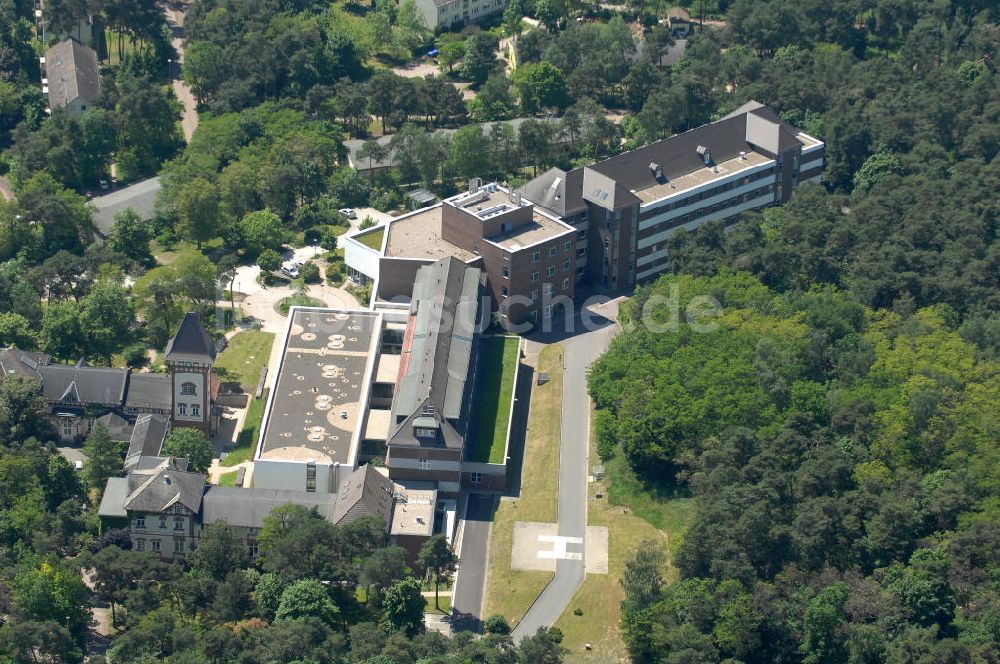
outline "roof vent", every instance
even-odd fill
[[[654,162],[650,162],[649,168],[657,182],[661,183],[665,181],[662,166]]]
[[[741,160],[745,160],[749,157],[747,157],[747,153],[744,151],[740,151],[739,156]]]
[[[701,157],[705,166],[711,165],[712,161],[711,152],[707,147],[699,145],[696,150],[697,154]]]
[[[165,485],[170,486],[171,484],[171,479],[170,477],[165,475],[163,478],[163,481]]]

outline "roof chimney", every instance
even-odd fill
[[[649,168],[657,182],[661,183],[665,180],[662,167],[655,162],[650,162]]]
[[[701,157],[705,166],[711,165],[712,161],[711,153],[709,149],[705,146],[699,145],[696,150],[697,154]]]

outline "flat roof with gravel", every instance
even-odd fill
[[[442,234],[442,209],[440,204],[433,207],[418,211],[391,221],[386,226],[389,235],[384,255],[392,257],[419,258],[438,260],[452,255],[465,263],[477,257],[473,254],[443,239]]]

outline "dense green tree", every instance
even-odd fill
[[[483,177],[493,170],[491,158],[491,146],[479,125],[468,125],[461,128],[452,136],[450,148],[453,167],[456,174],[467,179],[473,177]]]
[[[206,179],[199,178],[191,181],[179,192],[175,206],[181,221],[181,233],[185,238],[195,243],[200,250],[202,243],[215,237],[218,231],[219,223],[219,204],[217,188]]]
[[[14,312],[1,312],[0,317],[0,347],[15,347],[25,350],[32,350],[38,345],[38,335],[28,320],[23,316]]]
[[[244,245],[251,256],[258,256],[264,249],[280,250],[284,235],[281,220],[268,209],[249,213],[240,220],[240,229]]]
[[[41,345],[46,352],[61,359],[72,360],[80,359],[85,351],[84,344],[86,340],[80,314],[79,304],[71,301],[52,302],[45,310],[41,332]]]
[[[115,252],[142,263],[148,263],[152,258],[149,247],[149,243],[152,238],[152,229],[150,223],[142,218],[131,208],[127,208],[115,214],[114,223],[107,238],[107,247]]]
[[[48,417],[48,408],[41,396],[39,384],[34,380],[17,376],[6,376],[0,387],[0,440],[8,443],[23,442],[32,437],[45,440],[53,434]]]
[[[330,625],[338,624],[340,617],[340,611],[331,599],[325,586],[318,581],[311,579],[302,579],[287,586],[282,593],[276,613],[276,621],[287,621],[311,617],[317,618]]]
[[[88,485],[102,493],[109,477],[121,476],[123,460],[122,446],[112,439],[108,431],[103,425],[98,423],[92,429],[85,440],[83,451],[87,458],[84,467]]]
[[[242,569],[248,562],[244,538],[224,520],[207,525],[201,533],[197,549],[191,554],[191,564],[194,569],[219,582],[224,581],[229,575]]]
[[[417,558],[417,565],[427,574],[433,576],[435,585],[435,607],[439,607],[439,585],[442,579],[446,580],[452,576],[456,570],[459,561],[457,556],[444,535],[440,534],[430,538],[422,545]]]
[[[199,429],[178,426],[168,435],[163,444],[162,454],[188,459],[190,469],[194,472],[206,473],[214,455],[212,442]],[[218,571],[213,564],[212,569]]]
[[[465,50],[460,67],[461,76],[477,85],[484,83],[491,71],[495,68],[498,45],[497,37],[487,32],[477,32],[468,37],[465,41]]]
[[[388,628],[405,632],[408,636],[412,636],[424,630],[424,609],[426,602],[421,593],[420,584],[414,579],[408,578],[395,583],[386,590],[383,602],[385,613],[384,621]]]
[[[108,278],[95,283],[94,289],[80,301],[79,321],[81,330],[85,335],[87,352],[109,363],[113,353],[121,348],[129,333],[129,328],[136,318],[124,287]]]
[[[565,78],[561,70],[549,62],[529,63],[517,68],[512,79],[512,83],[518,92],[521,109],[524,114],[530,115],[547,110],[553,110],[560,111],[568,105],[569,100],[567,95]]]

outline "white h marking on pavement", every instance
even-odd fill
[[[568,537],[552,535],[538,535],[537,539],[539,543],[552,544],[551,550],[539,550],[536,555],[540,559],[551,559],[582,560],[584,555],[579,552],[568,552],[568,544],[583,545],[583,538],[577,537]]]

